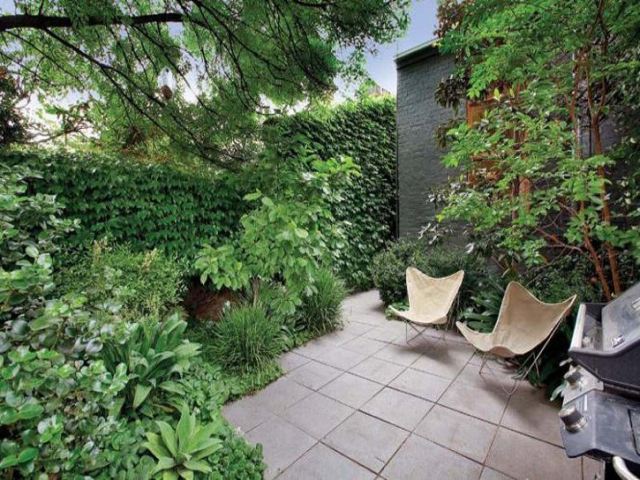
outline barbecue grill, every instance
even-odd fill
[[[571,366],[565,376],[567,387],[564,392],[563,407],[559,414],[563,423],[562,438],[568,457],[586,455],[607,461],[606,478],[617,478],[613,473],[622,478],[637,478],[633,475],[640,475],[640,282],[612,302],[607,304],[585,303],[580,305],[569,351]]]

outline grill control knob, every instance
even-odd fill
[[[575,386],[579,383],[583,376],[579,369],[575,367],[572,367],[565,373],[564,378],[570,386]]]
[[[577,432],[585,426],[586,422],[586,418],[576,409],[574,405],[567,405],[560,410],[559,415],[567,431],[572,433]]]

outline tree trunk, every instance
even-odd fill
[[[619,268],[617,258],[617,252],[609,242],[604,243],[611,271],[611,276],[615,295],[621,294],[621,286]],[[602,199],[602,220],[607,225],[611,225],[611,215],[609,203],[607,198],[606,179],[606,172],[603,166],[598,167],[598,174],[603,181],[601,197]],[[594,155],[600,155],[604,153],[601,136],[601,124],[598,112],[597,113],[591,116],[591,128],[594,141]]]

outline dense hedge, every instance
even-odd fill
[[[312,153],[326,159],[342,155],[351,156],[361,168],[362,176],[355,179],[354,186],[343,193],[341,201],[334,204],[334,214],[338,220],[348,220],[347,233],[348,244],[344,261],[340,268],[341,275],[350,286],[358,288],[372,287],[371,270],[372,257],[384,248],[387,243],[394,238],[396,219],[396,133],[395,100],[389,97],[370,99],[348,102],[333,108],[319,107],[271,122],[266,132],[266,143],[276,149],[283,158],[294,155],[301,144],[309,145]]]
[[[144,164],[132,159],[94,154],[74,154],[63,152],[5,152],[0,155],[0,163],[14,164],[19,163],[30,165],[45,175],[32,186],[39,193],[56,194],[65,207],[65,217],[80,219],[81,225],[69,239],[71,246],[81,246],[106,237],[114,244],[126,243],[135,251],[159,248],[168,252],[190,257],[202,242],[216,243],[232,234],[244,209],[243,193],[232,175],[215,177],[212,173],[186,171],[170,165],[156,164]]]

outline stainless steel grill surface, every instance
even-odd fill
[[[567,384],[560,416],[563,422],[562,437],[568,456],[574,457],[586,454],[609,461],[615,457],[621,457],[635,474],[640,463],[640,282],[609,304],[580,304],[569,352],[572,364],[565,377]]]

